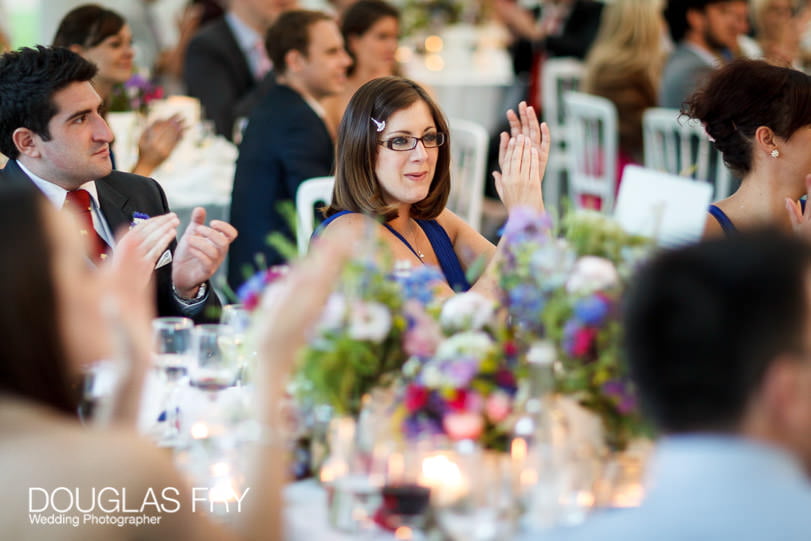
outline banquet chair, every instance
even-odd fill
[[[693,119],[680,120],[680,110],[667,108],[650,108],[645,111],[643,118],[644,163],[646,167],[706,182],[713,186],[714,200],[723,199],[732,193],[732,174],[723,162],[722,156],[712,145],[700,121]]]
[[[549,128],[551,136],[551,148],[544,181],[544,198],[547,207],[560,210],[560,201],[564,184],[564,178],[568,180],[571,176],[567,147],[569,135],[563,103],[563,94],[567,91],[578,90],[584,73],[584,64],[576,58],[550,58],[544,61],[541,73],[541,82],[543,117]]]
[[[298,251],[300,255],[306,254],[315,226],[315,206],[320,203],[327,204],[331,203],[334,183],[334,176],[326,176],[307,179],[300,184],[296,193],[296,210],[297,222],[296,233]]]
[[[611,215],[613,211],[617,182],[616,173],[618,138],[616,108],[612,102],[604,98],[574,91],[564,93],[563,98],[569,136],[568,156],[571,175],[569,182],[572,201],[575,208],[595,208],[599,206],[599,211]]]
[[[484,127],[474,122],[451,117],[449,124],[451,147],[451,189],[447,205],[452,211],[460,216],[472,227],[477,231],[481,229],[482,211],[487,162],[488,142],[488,134]]]

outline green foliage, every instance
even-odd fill
[[[378,266],[370,262],[354,262],[349,263],[343,274],[337,295],[343,301],[344,309],[338,316],[337,324],[317,331],[310,344],[299,356],[296,373],[300,398],[313,403],[330,405],[338,414],[356,415],[360,412],[363,396],[378,387],[389,386],[397,379],[406,360],[406,355],[402,347],[402,336],[408,325],[402,310],[402,298],[399,284],[386,276]],[[385,311],[390,321],[381,340],[370,339],[359,334],[353,322],[357,314],[367,308],[370,304]],[[370,325],[382,324],[381,321],[370,321]]]

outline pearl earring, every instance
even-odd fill
[[[780,154],[778,148],[777,150],[776,148],[771,150],[770,154],[772,158],[778,158]]]

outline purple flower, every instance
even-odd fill
[[[441,395],[437,391],[432,391],[429,395],[427,403],[424,409],[435,413],[441,417],[448,411],[449,407],[447,403]]]
[[[535,209],[528,207],[518,207],[511,210],[509,218],[503,229],[502,234],[511,243],[516,243],[547,236],[552,224],[548,215],[540,213]]]
[[[626,415],[633,412],[637,409],[637,397],[631,384],[626,381],[618,379],[614,379],[606,382],[602,385],[602,391],[608,396],[614,399],[618,410],[620,414]]]
[[[570,356],[574,356],[575,339],[578,332],[582,327],[581,323],[578,319],[574,318],[566,322],[563,330],[562,347],[566,354]]]
[[[581,299],[576,302],[574,306],[574,313],[577,318],[587,325],[598,326],[602,324],[606,317],[609,311],[609,302],[605,297],[595,294]]]
[[[133,88],[145,90],[150,89],[151,85],[148,80],[139,74],[135,72],[124,84],[124,88]]]
[[[423,415],[418,414],[407,416],[403,423],[403,430],[407,438],[414,439],[421,437],[442,434],[444,431],[439,420]]]
[[[477,359],[469,357],[465,357],[449,361],[442,364],[441,371],[446,377],[450,386],[458,388],[463,388],[467,387],[472,379],[478,372],[479,368],[479,364]]]

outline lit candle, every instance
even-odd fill
[[[443,505],[453,502],[465,494],[468,489],[468,484],[458,465],[445,454],[437,453],[423,459],[419,484],[429,487],[436,504]]]

